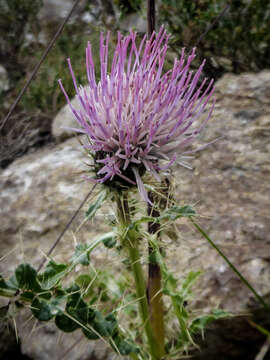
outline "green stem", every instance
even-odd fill
[[[185,317],[181,308],[181,306],[179,303],[179,299],[177,293],[177,283],[176,283],[174,278],[170,276],[165,263],[163,259],[163,257],[160,251],[158,244],[154,242],[152,242],[151,246],[152,246],[156,254],[156,259],[164,279],[166,279],[167,284],[166,286],[168,291],[168,295],[170,296],[175,314],[177,318],[181,332],[181,336],[183,341],[186,342],[190,342],[195,345],[192,338],[189,333],[187,327],[187,325],[185,321]]]
[[[136,290],[136,295],[138,300],[139,306],[139,310],[141,318],[147,339],[148,344],[151,357],[151,360],[159,360],[158,353],[158,347],[155,341],[153,334],[151,325],[149,321],[150,317],[147,300],[145,282],[138,245],[138,233],[134,229],[130,229],[129,225],[131,223],[130,219],[128,203],[127,195],[128,195],[125,191],[122,198],[118,198],[117,202],[118,204],[118,214],[119,220],[124,231],[125,235],[123,239],[123,245],[128,251],[135,282]]]
[[[129,356],[134,360],[139,360],[139,358],[136,353],[131,353]]]
[[[248,281],[237,269],[230,261],[218,246],[214,243],[200,226],[194,221],[192,217],[190,217],[190,220],[194,226],[210,244],[219,254],[225,261],[233,271],[253,294],[266,310],[270,312],[270,307],[256,291],[253,287]]]
[[[148,276],[147,292],[151,326],[153,330],[153,335],[158,346],[158,359],[162,359],[165,354],[165,340],[164,317],[164,311],[162,295],[162,285],[161,270],[159,265],[155,258],[155,252],[151,244],[149,242],[148,249],[149,253]],[[160,224],[156,222],[148,222],[148,232],[151,234],[156,234],[157,240],[160,236]],[[156,209],[152,205],[148,204],[148,215],[154,218],[158,218],[160,216],[160,212]],[[153,192],[148,192],[148,196],[150,200],[154,203],[155,199]]]

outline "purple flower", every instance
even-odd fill
[[[136,44],[136,33],[132,32],[124,37],[118,32],[118,40],[110,68],[108,66],[109,32],[105,39],[102,33],[100,37],[100,81],[96,81],[92,52],[90,42],[86,49],[86,68],[88,80],[88,87],[78,87],[69,58],[68,62],[80,106],[76,109],[72,106],[60,80],[58,80],[72,111],[80,126],[76,131],[87,135],[90,143],[84,146],[94,155],[96,167],[96,178],[91,180],[111,185],[117,182],[126,186],[137,185],[140,193],[145,200],[149,201],[142,180],[143,174],[147,171],[160,181],[160,174],[175,162],[187,167],[189,166],[182,160],[191,152],[186,149],[198,136],[210,117],[214,104],[206,113],[203,120],[201,116],[214,90],[212,79],[207,85],[207,78],[199,83],[204,64],[194,73],[190,69],[190,65],[195,56],[195,48],[185,60],[184,48],[179,59],[175,59],[173,67],[165,73],[163,68],[168,46],[169,36],[163,26],[158,33],[154,33],[148,41],[145,35],[139,45]]]

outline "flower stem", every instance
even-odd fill
[[[139,305],[139,310],[144,329],[147,339],[151,360],[157,360],[161,359],[158,354],[158,347],[152,332],[151,324],[149,320],[150,316],[148,308],[147,298],[146,293],[145,282],[140,256],[138,245],[138,239],[139,241],[138,233],[133,229],[129,228],[131,223],[130,218],[128,202],[128,196],[127,192],[123,192],[123,197],[118,197],[117,201],[118,209],[118,217],[122,227],[124,228],[125,235],[123,239],[123,246],[127,249],[129,256],[134,277],[136,289],[136,293]]]
[[[148,249],[149,253],[148,276],[147,292],[150,316],[150,319],[153,331],[153,334],[158,345],[158,352],[159,356],[158,359],[162,359],[165,353],[165,341],[164,318],[164,313],[162,296],[161,270],[159,264],[155,260],[153,247],[149,243],[149,247]],[[150,234],[158,234],[160,229],[160,224],[148,222],[148,230]],[[148,215],[154,217],[159,217],[160,213],[149,204],[148,207]],[[153,192],[149,192],[148,195],[149,198],[153,203],[154,199]]]

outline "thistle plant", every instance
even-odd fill
[[[111,65],[108,58],[110,34],[100,36],[100,81],[96,80],[91,44],[86,47],[86,66],[88,86],[78,86],[69,58],[68,63],[79,105],[74,109],[60,79],[60,85],[79,127],[72,130],[87,135],[87,142],[83,145],[93,160],[93,175],[86,178],[90,181],[103,184],[116,199],[117,214],[121,245],[128,253],[134,277],[141,318],[147,338],[149,352],[152,359],[162,359],[165,355],[165,341],[160,264],[155,260],[158,271],[156,277],[147,290],[142,266],[139,246],[143,236],[133,222],[129,204],[129,191],[137,187],[142,200],[151,207],[148,212],[148,220],[152,237],[158,237],[161,227],[157,226],[157,231],[152,231],[160,215],[160,197],[152,194],[159,194],[158,186],[153,184],[162,182],[162,177],[167,174],[170,166],[176,163],[189,168],[186,162],[192,152],[190,146],[197,138],[211,116],[214,104],[205,109],[214,91],[213,80],[201,79],[204,62],[194,74],[190,69],[190,65],[195,57],[195,48],[187,57],[183,48],[180,59],[175,59],[172,69],[164,72],[164,65],[168,48],[169,36],[163,26],[158,33],[153,32],[148,40],[146,35],[138,42],[135,31],[124,37],[119,33]],[[174,307],[179,319],[183,337],[187,342],[191,340],[177,304],[173,301]],[[168,198],[162,210],[173,204]],[[151,185],[152,191],[148,197],[146,189],[147,185]],[[151,258],[156,255],[151,243]],[[148,184],[143,183],[148,176]]]

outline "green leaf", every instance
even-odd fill
[[[138,351],[138,349],[136,345],[130,343],[125,340],[121,340],[121,341],[118,345],[118,351],[119,351],[121,355],[126,356],[124,355],[129,355],[131,353],[137,353]]]
[[[43,289],[48,290],[55,286],[61,279],[66,273],[66,271],[68,267],[68,265],[64,264],[58,264],[55,262],[51,260],[47,265],[44,272],[38,276],[38,278],[40,282]]]
[[[56,325],[61,331],[69,333],[74,331],[79,328],[80,328],[80,325],[71,319],[67,316],[63,314],[62,314],[55,316],[55,323]]]
[[[3,277],[2,276],[1,274],[0,276],[0,289],[9,289],[10,288],[7,284]]]
[[[108,237],[103,240],[103,242],[104,246],[108,248],[112,248],[116,245],[117,241],[115,236],[110,236],[112,237]]]
[[[51,292],[47,291],[43,292],[38,294],[39,298],[47,300],[50,300],[52,296]]]
[[[75,282],[83,292],[89,287],[89,285],[93,279],[89,274],[80,274],[75,280]],[[89,295],[88,292],[87,295]]]
[[[107,323],[103,316],[102,315],[99,311],[95,311],[95,317],[93,322],[91,322],[91,325],[97,332],[101,337],[105,337],[109,336],[109,333],[107,329]]]
[[[114,314],[112,312],[105,317],[106,327],[107,332],[109,335],[107,336],[113,336],[117,329],[117,320]]]
[[[24,292],[20,295],[20,299],[26,301],[33,301],[33,300],[35,297],[35,293],[30,291],[26,291]]]
[[[230,313],[224,311],[219,309],[216,309],[212,311],[212,313],[204,315],[198,317],[193,320],[190,326],[190,330],[193,332],[203,331],[210,323],[216,320],[230,316]]]
[[[89,256],[94,249],[105,240],[110,237],[115,236],[115,232],[109,232],[94,240],[92,243],[85,245],[85,249],[80,249],[79,255],[78,257],[74,255],[72,259],[72,266],[73,268],[76,264],[80,263],[80,259],[84,257],[84,254],[89,254],[86,256]]]
[[[96,313],[95,322],[95,328],[99,333],[102,336],[113,336],[117,328],[117,321],[114,315],[112,314],[107,315],[105,318],[99,313],[98,316]]]
[[[32,290],[36,292],[40,292],[42,290],[37,280],[37,272],[31,265],[27,264],[21,264],[16,268],[15,273],[16,280],[19,288],[27,290]]]
[[[14,296],[17,290],[17,289],[12,286],[12,285],[8,283],[10,282],[6,282],[2,276],[1,274],[0,277],[0,296],[3,296],[10,297]]]
[[[85,266],[90,264],[89,252],[86,250],[90,247],[86,244],[78,244],[75,249],[75,254],[73,259],[78,263],[82,264],[80,265],[85,265]]]
[[[117,330],[117,321],[114,315],[114,314],[111,313],[104,318],[104,317],[99,311],[95,311],[95,317],[91,319],[90,318],[89,325],[92,327],[87,329],[84,328],[82,329],[84,334],[88,339],[93,340],[94,340],[100,337],[110,337],[114,336]]]
[[[82,298],[80,292],[76,292],[68,296],[68,299],[66,305],[66,310],[68,314],[84,325],[89,321],[95,317],[95,311],[91,308],[85,302]]]
[[[190,271],[186,277],[182,285],[181,292],[185,298],[189,294],[191,290],[191,288],[198,279],[198,278],[201,274],[201,272],[199,271],[196,272]]]
[[[63,294],[59,295],[50,299],[49,303],[48,301],[51,311],[51,312],[55,317],[55,315],[59,315],[63,313],[64,304],[66,300],[66,295],[61,295]]]
[[[188,217],[195,216],[196,214],[195,210],[189,205],[186,205],[181,207],[179,206],[175,206],[165,211],[159,218],[160,220],[165,218],[171,221],[175,221],[177,219],[181,217]]]
[[[118,335],[114,337],[113,340],[114,343],[111,343],[111,344],[115,351],[119,352],[121,355],[125,356],[130,354],[131,353],[137,353],[139,352],[139,348],[134,344],[130,342],[123,339],[117,334]],[[116,345],[116,350],[115,348]]]
[[[156,250],[153,250],[150,254],[148,260],[149,258],[149,263],[152,264],[158,264],[158,259],[159,261],[158,256],[158,254]]]
[[[6,281],[6,285],[7,284],[9,288],[14,289],[19,289],[18,283],[14,274],[13,276],[11,276],[9,280]]]
[[[133,228],[131,227],[137,228],[137,226],[143,223],[155,222],[159,222],[159,216],[158,218],[156,217],[147,216],[143,216],[137,220],[130,225],[129,228]]]
[[[105,200],[107,196],[107,191],[105,190],[101,192],[97,199],[95,203],[91,204],[86,212],[86,216],[88,220],[89,220],[94,217],[94,216],[99,208],[100,208],[102,204]]]
[[[99,337],[99,335],[95,332],[92,330],[88,328],[86,329],[87,328],[83,328],[82,331],[85,336],[90,340],[97,340]]]
[[[33,314],[38,320],[43,321],[47,321],[51,320],[54,316],[51,310],[51,308],[49,304],[44,300],[41,300],[37,298],[32,302],[31,306],[31,310]]]

